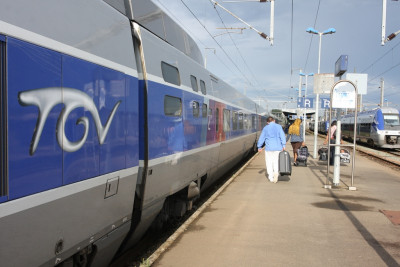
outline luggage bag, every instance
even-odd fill
[[[285,151],[281,151],[279,154],[279,171],[280,175],[288,175],[290,176],[292,171],[291,160],[289,153],[290,152]]]
[[[302,165],[307,166],[307,159],[309,155],[308,151],[308,147],[306,146],[301,146],[297,151],[297,157],[296,162],[299,164],[304,164]]]
[[[328,159],[328,148],[326,147],[321,147],[318,151],[319,156],[319,160],[323,161],[327,161]]]
[[[351,158],[349,150],[345,149],[341,149],[340,152],[340,162],[343,163],[350,163],[350,158]]]

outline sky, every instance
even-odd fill
[[[207,63],[208,70],[269,110],[276,108],[295,108],[298,94],[300,68],[305,73],[318,73],[318,60],[319,36],[305,32],[307,28],[312,27],[321,32],[334,27],[337,33],[322,36],[321,47],[320,73],[333,73],[336,60],[342,55],[348,55],[348,73],[368,73],[367,93],[362,99],[364,109],[375,109],[380,102],[381,87],[381,78],[384,82],[384,91],[385,105],[400,109],[400,35],[382,46],[381,41],[382,11],[382,0],[275,0],[274,41],[273,46],[254,31],[218,6],[214,6],[209,0],[153,0],[157,4],[175,19],[192,36],[199,46]],[[260,32],[270,35],[270,3],[248,2],[250,0],[243,0],[239,2],[219,1],[218,3],[242,19]],[[387,0],[386,36],[400,30],[400,1]],[[313,98],[313,77],[307,77],[307,97]],[[217,28],[247,28],[242,30]],[[305,85],[304,77],[301,84],[304,91]],[[330,97],[322,94],[321,97]]]

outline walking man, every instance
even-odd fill
[[[265,143],[265,155],[266,167],[268,178],[271,182],[277,183],[279,174],[279,153],[285,149],[286,140],[284,132],[281,126],[275,123],[275,119],[271,116],[267,118],[267,125],[263,129],[260,136],[257,145],[259,153],[260,152],[264,143]]]

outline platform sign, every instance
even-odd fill
[[[320,98],[320,106],[322,109],[326,109],[330,108],[330,98]]]
[[[333,89],[332,96],[332,108],[355,108],[356,95],[355,90],[355,89],[352,83],[346,81],[342,81],[337,83]]]
[[[368,78],[368,74],[356,73],[347,73],[346,76],[346,80],[348,80],[354,83],[357,87],[357,93],[360,94],[367,94],[367,88]]]
[[[318,74],[314,74],[314,93],[323,94],[329,94],[334,83],[334,74],[332,73],[322,73]]]
[[[342,76],[347,70],[348,64],[348,56],[346,55],[341,55],[338,59],[335,64],[335,76],[338,77]]]
[[[313,108],[313,100],[315,99],[311,98],[304,98],[302,97],[297,99],[297,108]]]

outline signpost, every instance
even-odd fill
[[[341,55],[338,59],[335,64],[335,77],[339,77],[343,75],[347,70],[348,62],[348,56],[346,55]]]
[[[346,80],[348,80],[354,83],[357,87],[357,89],[360,101],[358,103],[358,107],[360,111],[362,107],[362,95],[368,94],[367,93],[367,86],[368,74],[356,73],[347,73],[346,76]]]
[[[314,92],[316,95],[316,104],[317,106],[315,110],[315,123],[316,127],[314,127],[314,145],[313,158],[316,159],[318,154],[317,153],[318,128],[319,114],[319,100],[319,94],[321,94],[326,93],[326,94],[330,93],[331,88],[334,83],[334,74],[332,73],[324,73],[320,74],[320,73],[314,75]]]
[[[333,179],[333,183],[336,187],[339,183],[340,179],[340,147],[342,146],[353,147],[352,158],[352,165],[351,182],[351,186],[349,186],[349,190],[356,190],[356,187],[354,187],[354,169],[355,157],[356,139],[357,119],[357,86],[350,81],[346,80],[340,80],[333,85],[331,91],[330,97],[332,104],[330,105],[329,120],[330,122],[332,119],[332,108],[354,108],[355,116],[354,126],[353,141],[352,145],[340,145],[341,137],[341,122],[339,117],[337,121],[336,136],[335,144],[328,143],[328,147],[335,147],[334,175]],[[325,188],[332,188],[329,184],[329,171],[330,153],[328,153],[327,176]],[[331,126],[329,126],[328,132],[328,136],[331,136]]]

